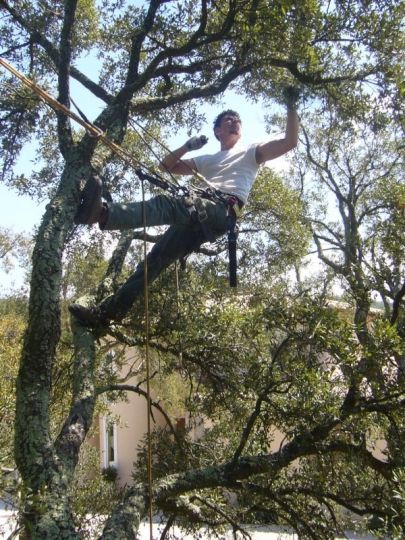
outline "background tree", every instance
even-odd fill
[[[326,123],[320,122],[312,136],[304,129],[306,153],[300,172],[300,180],[311,198],[314,191],[321,194],[322,199],[327,204],[312,206],[310,219],[319,258],[341,281],[355,310],[356,333],[359,340],[365,344],[368,337],[367,325],[373,298],[383,302],[386,316],[392,325],[396,325],[402,336],[398,309],[405,294],[404,281],[404,254],[403,244],[398,237],[403,229],[404,214],[402,204],[404,189],[402,135],[390,121],[389,128],[359,121],[343,123],[331,113]],[[328,205],[336,208],[334,213],[328,212]],[[312,126],[317,125],[312,117]],[[313,181],[307,182],[308,176]]]
[[[29,264],[32,246],[32,243],[26,235],[22,233],[15,233],[9,229],[1,227],[0,230],[0,262],[2,269],[6,272],[10,272],[17,264],[24,268],[29,268]]]
[[[403,304],[399,261],[400,243],[390,246],[389,259],[396,254],[396,265],[390,263],[391,285],[383,287],[388,308],[390,295],[395,297],[390,323],[379,319],[370,330],[370,287],[365,283],[356,205],[351,200],[342,214],[346,228],[340,246],[344,259],[329,266],[342,270],[355,300],[355,317],[340,317],[326,306],[326,288],[301,284],[294,290],[288,273],[274,273],[265,258],[270,253],[280,256],[276,270],[297,264],[306,244],[305,223],[310,223],[321,253],[322,239],[309,210],[302,220],[297,196],[273,183],[288,206],[299,240],[291,235],[278,207],[242,225],[261,230],[245,257],[261,263],[245,274],[250,303],[243,312],[213,280],[214,270],[224,264],[215,249],[212,265],[189,267],[181,311],[161,309],[176,302],[173,287],[166,274],[153,286],[151,346],[165,356],[165,369],[186,374],[190,385],[189,399],[184,405],[195,415],[204,415],[214,422],[198,452],[189,440],[173,436],[182,458],[165,469],[161,460],[153,490],[153,507],[164,511],[170,522],[186,517],[189,523],[217,525],[227,519],[236,528],[236,518],[289,523],[303,538],[329,538],[345,524],[338,509],[380,517],[389,530],[400,526],[404,508],[393,502],[392,491],[401,492],[397,471],[401,459],[403,384],[395,369],[403,352],[403,337],[398,330]],[[104,104],[95,124],[112,141],[124,146],[147,167],[156,159],[140,136],[127,128],[135,122],[161,138],[186,125],[198,129],[203,120],[197,104],[214,102],[229,87],[268,106],[280,97],[285,83],[299,83],[308,99],[317,98],[323,115],[331,110],[343,120],[365,118],[378,99],[390,121],[401,122],[400,43],[401,2],[376,2],[273,2],[237,0],[168,3],[157,0],[135,6],[130,2],[75,0],[51,3],[1,0],[1,51],[14,65],[56,95],[61,103],[70,108],[70,85],[73,78]],[[64,291],[63,264],[75,231],[73,221],[81,186],[97,166],[105,181],[106,196],[133,198],[133,175],[94,136],[73,128],[67,115],[51,110],[5,72],[1,73],[4,90],[1,97],[2,181],[34,196],[49,198],[33,251],[28,320],[17,383],[15,456],[24,487],[23,524],[28,538],[79,538],[69,494],[81,448],[93,420],[97,398],[104,392],[124,389],[103,377],[103,359],[96,355],[96,335],[72,322],[75,355],[72,368],[71,404],[56,435],[53,430],[51,402],[61,339],[61,298]],[[148,495],[140,476],[108,518],[101,538],[133,538],[148,507]],[[104,296],[129,271],[124,262],[134,234],[120,236],[96,297]],[[29,176],[15,174],[13,167],[24,143],[36,139],[41,170]],[[113,336],[125,343],[142,346],[141,311],[134,306],[131,336],[116,328]],[[97,82],[77,67],[79,59],[91,51],[101,64]],[[386,460],[376,458],[369,449],[379,435],[390,436]],[[375,235],[374,257],[379,259],[389,240],[381,228]],[[281,448],[269,448],[270,426],[287,436]],[[238,506],[232,510],[227,503],[229,491],[238,492]],[[259,183],[257,205],[266,203],[266,186]],[[130,254],[129,263],[140,254],[136,248]]]

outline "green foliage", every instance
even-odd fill
[[[62,290],[64,298],[77,298],[94,291],[100,281],[106,270],[107,262],[105,257],[108,249],[108,239],[103,238],[99,231],[94,230],[89,233],[84,232],[73,239],[66,248],[66,263],[64,269],[64,274]]]
[[[310,232],[305,221],[304,207],[297,190],[290,187],[283,178],[277,177],[268,169],[263,169],[259,175],[253,188],[250,200],[240,228],[239,243],[241,266],[241,277],[255,269],[257,279],[269,280],[269,275],[278,276],[298,263],[307,252],[310,238]],[[250,279],[254,277],[248,274]]]
[[[114,482],[100,469],[100,458],[99,451],[88,444],[84,444],[81,453],[79,464],[76,470],[75,477],[69,489],[69,495],[73,503],[73,510],[78,528],[83,533],[83,538],[90,539],[101,533],[105,518],[119,499],[120,493]]]
[[[205,253],[189,257],[177,290],[175,274],[168,270],[152,285],[150,297],[150,341],[153,369],[159,372],[153,387],[172,416],[185,418],[185,425],[153,433],[156,509],[195,529],[208,522],[210,530],[238,521],[287,525],[304,539],[330,539],[358,517],[376,517],[385,532],[399,538],[403,521],[404,387],[403,147],[400,139],[402,40],[401,2],[242,1],[207,3],[194,1],[135,3],[122,0],[52,2],[21,0],[1,3],[0,48],[14,65],[68,105],[71,79],[75,79],[103,103],[96,123],[114,143],[123,144],[135,159],[150,166],[164,150],[155,141],[184,127],[196,129],[205,119],[199,105],[218,101],[227,87],[272,109],[287,82],[301,86],[304,155],[299,155],[287,180],[263,170],[257,182],[239,234],[239,290],[229,292],[224,240],[201,250]],[[98,391],[119,400],[125,391],[116,391],[128,344],[144,346],[144,304],[141,298],[113,340],[99,343],[89,330],[67,322],[65,301],[84,294],[98,299],[125,279],[142,256],[140,243],[113,254],[113,266],[105,262],[117,237],[72,227],[81,186],[96,164],[103,179],[106,199],[131,200],[140,196],[131,171],[93,138],[53,112],[2,70],[3,92],[0,100],[2,180],[35,198],[50,198],[35,244],[28,316],[17,300],[0,309],[12,317],[0,333],[5,336],[4,393],[10,395],[16,372],[9,362],[19,352],[22,323],[26,327],[17,387],[16,439],[25,500],[24,524],[33,537],[77,538],[88,513],[112,514],[104,538],[133,537],[136,521],[148,505],[143,486],[119,493],[101,477],[97,454],[87,450],[78,468],[79,451],[97,413]],[[36,140],[36,169],[22,174],[13,168],[24,145]],[[311,237],[326,274],[300,278],[303,259],[311,249]],[[13,411],[4,404],[4,446],[10,452]],[[348,302],[329,303],[337,279]],[[145,449],[143,445],[135,478],[145,481]],[[80,72],[81,59],[88,54],[94,63],[88,73]],[[369,309],[374,295],[382,299],[383,313]],[[147,129],[148,135],[136,133],[131,117]],[[5,232],[0,244],[9,252],[10,233]],[[110,508],[120,495],[122,514]],[[12,464],[8,453],[3,463]]]
[[[2,181],[7,180],[25,143],[31,140],[32,132],[34,131],[39,118],[40,104],[38,97],[22,85],[16,85],[14,80],[8,77],[4,85],[4,92],[0,107],[1,122],[0,127],[0,134],[2,142],[2,152],[3,156],[1,173],[0,177]]]
[[[374,93],[356,82],[368,78],[388,108],[400,119],[401,11],[400,2],[353,2],[349,5],[338,3],[325,8],[322,3],[310,0],[303,2],[238,2],[218,4],[206,20],[199,4],[193,1],[157,5],[153,24],[145,28],[149,38],[144,41],[137,71],[146,76],[137,90],[135,105],[153,122],[155,109],[159,108],[162,122],[168,130],[183,125],[198,124],[201,118],[193,103],[188,104],[186,94],[194,89],[214,84],[211,91],[200,96],[211,101],[216,94],[215,82],[234,66],[240,69],[240,78],[234,80],[235,87],[253,99],[280,99],[283,85],[294,78],[301,82],[305,94],[321,96],[327,94],[335,107],[348,117],[361,117]],[[72,54],[75,61],[91,52],[100,60],[100,89],[115,94],[127,79],[128,56],[135,38],[143,36],[148,5],[105,1],[99,6],[92,0],[80,0],[77,5],[72,41]],[[64,2],[57,2],[51,7],[43,2],[27,2],[20,0],[10,10],[10,20],[19,18],[19,24],[13,26],[6,17],[2,26],[0,45],[17,68],[27,71],[55,96],[57,63],[55,57],[63,21]],[[14,81],[5,74],[10,92],[2,96],[4,160],[3,172],[11,181],[12,167],[25,142],[32,138],[41,141],[49,124],[49,116],[36,97],[21,88],[16,94]],[[30,56],[20,42],[36,32],[47,38],[46,52],[41,51],[41,42],[36,33]],[[193,33],[203,19],[201,41],[193,42]],[[148,77],[148,72],[155,64],[162,69],[154,76]],[[175,59],[184,58],[171,66],[169,59],[171,51]],[[39,152],[45,152],[49,146],[40,143]],[[324,80],[340,82],[335,85],[322,84]],[[52,61],[43,61],[47,52]],[[97,73],[90,73],[90,77],[97,79]],[[152,96],[160,102],[154,106]],[[134,67],[130,78],[136,76]],[[184,93],[185,99],[176,98]]]
[[[187,392],[177,393],[176,398],[187,411],[185,430],[178,428],[176,438],[168,430],[156,430],[152,438],[154,478],[163,478],[168,474],[197,469],[232,460],[253,411],[259,411],[242,451],[244,455],[267,455],[295,438],[310,438],[310,431],[332,422],[340,416],[359,356],[366,353],[355,337],[351,310],[346,311],[327,305],[317,291],[292,299],[286,296],[286,290],[275,289],[259,299],[245,299],[242,312],[239,304],[219,296],[218,290],[198,301],[198,296],[192,297],[189,310],[182,301],[181,340],[184,354],[176,357],[175,369],[182,377]],[[373,382],[374,399],[366,382],[361,386],[358,412],[352,412],[329,433],[325,434],[314,453],[273,475],[261,475],[246,483],[235,483],[233,487],[238,503],[235,507],[226,506],[229,516],[238,521],[277,524],[289,523],[304,538],[333,538],[344,528],[365,527],[355,516],[376,514],[393,523],[390,509],[395,480],[366,465],[369,451],[384,462],[388,460],[398,463],[397,448],[403,448],[401,411],[388,413],[390,399],[394,405],[403,385],[397,385],[395,358],[402,353],[403,341],[386,321],[377,317],[372,332],[373,348],[367,352],[375,357],[387,377],[379,387]],[[218,505],[227,505],[228,488],[209,492]],[[174,364],[170,357],[161,356],[161,378],[166,371],[172,373]],[[145,470],[146,450],[145,446],[139,454],[138,470]],[[373,412],[373,406],[381,401],[388,407],[379,413]],[[203,520],[212,518],[202,504]],[[191,295],[191,281],[187,282],[187,298]],[[145,479],[145,473],[136,473],[136,480]],[[166,346],[172,352],[176,346],[175,342]],[[165,335],[165,341],[175,337],[174,333]],[[399,429],[395,435],[392,430],[394,424]],[[390,441],[388,448],[382,441]]]
[[[0,467],[14,468],[13,449],[13,434],[15,399],[15,384],[18,371],[19,360],[22,344],[22,337],[25,325],[25,316],[19,310],[14,308],[12,301],[8,301],[4,299],[1,302],[1,308],[6,310],[1,314],[0,329],[0,418],[2,428],[0,431],[0,446],[2,450],[0,458]]]
[[[18,263],[26,268],[28,267],[31,248],[31,242],[26,235],[19,233],[15,233],[8,229],[1,227],[0,230],[0,266],[7,272],[13,269],[16,263]]]
[[[377,293],[381,298],[388,314],[392,309],[392,303],[402,286],[404,252],[401,237],[404,224],[401,204],[403,193],[403,153],[401,148],[400,133],[392,119],[385,127],[373,129],[374,115],[368,117],[371,123],[347,120],[342,124],[340,118],[332,112],[320,121],[309,115],[306,125],[304,155],[298,162],[300,167],[297,180],[302,181],[304,195],[307,201],[308,216],[317,244],[318,253],[323,261],[344,279],[344,283],[354,298],[362,288]]]

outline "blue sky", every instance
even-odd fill
[[[263,110],[262,105],[249,103],[234,93],[229,92],[225,94],[222,105],[212,106],[204,106],[204,110],[207,120],[207,124],[201,132],[209,137],[209,142],[204,148],[204,153],[212,153],[218,151],[218,143],[212,132],[213,119],[223,110],[229,108],[238,110],[242,119],[243,136],[242,141],[246,143],[274,138],[274,133],[270,137],[266,132],[266,127],[264,116],[279,109],[274,102],[274,111]],[[0,183],[0,193],[3,209],[0,221],[0,226],[10,229],[16,232],[23,232],[30,234],[40,222],[48,200],[39,203],[26,196],[21,196]],[[81,109],[85,110],[90,122],[98,115],[104,105],[72,79],[71,86],[71,93],[74,100]],[[0,279],[2,289],[20,285],[22,272],[17,269],[13,273],[6,274],[0,270]],[[32,144],[23,149],[18,164],[18,170],[26,171],[32,168],[34,155]],[[183,143],[188,137],[186,130],[180,130],[169,142],[171,148],[175,148]],[[91,71],[94,71],[94,63],[89,58],[81,60],[79,67],[85,70],[86,74],[90,76],[88,65],[92,66]],[[271,167],[278,168],[283,166],[284,160],[280,158],[271,163]],[[92,75],[96,81],[97,76]]]
[[[264,119],[264,115],[270,111],[262,109],[261,104],[252,104],[247,102],[233,93],[229,92],[224,99],[223,106],[205,106],[204,109],[207,119],[206,127],[200,131],[207,135],[209,140],[203,152],[212,153],[218,150],[218,143],[212,133],[212,126],[214,118],[225,108],[231,108],[239,110],[243,124],[243,142],[248,143],[266,139],[271,137],[266,133],[266,127]],[[40,204],[34,201],[27,196],[21,196],[0,183],[0,195],[3,205],[3,210],[1,218],[1,225],[17,231],[29,231],[40,222],[47,200]],[[90,120],[94,119],[100,111],[100,107],[93,96],[89,102],[89,96],[73,81],[72,86],[72,93],[75,101],[79,106],[85,103],[86,114]],[[33,166],[32,161],[34,157],[32,149],[26,147],[23,151],[18,162],[18,170],[27,171]],[[188,137],[185,130],[181,130],[170,140],[171,148],[181,145]],[[283,159],[272,161],[271,166],[277,168],[282,165]]]
[[[205,106],[204,110],[207,117],[207,123],[205,128],[200,131],[207,135],[209,140],[203,152],[212,153],[218,150],[218,143],[212,133],[212,126],[214,118],[225,108],[237,109],[241,114],[243,125],[243,141],[247,143],[266,139],[270,137],[266,132],[264,116],[268,111],[263,111],[260,105],[250,104],[234,94],[228,93],[223,106]],[[7,227],[19,232],[23,231],[27,232],[40,222],[47,201],[39,203],[26,196],[20,196],[14,191],[0,183],[0,195],[3,205],[3,209],[0,222],[2,227]],[[100,110],[96,103],[91,112],[87,95],[74,84],[72,84],[74,101],[81,105],[86,102],[86,114],[91,121]],[[26,171],[33,167],[33,150],[29,147],[24,149],[18,162],[18,170]],[[172,148],[181,145],[188,137],[185,130],[180,130],[170,142]],[[283,160],[275,160],[271,165],[277,168]]]

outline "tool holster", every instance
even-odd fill
[[[191,192],[190,194],[182,198],[184,206],[186,207],[190,214],[191,218],[194,223],[198,223],[203,231],[206,238],[211,243],[215,241],[215,237],[212,231],[207,222],[208,216],[205,208],[203,204],[202,199],[194,194],[196,193]]]

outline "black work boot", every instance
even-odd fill
[[[91,307],[86,307],[79,304],[71,304],[68,308],[71,314],[84,326],[92,328],[99,327],[106,327],[110,324],[110,319],[105,312],[101,308],[97,306]]]
[[[108,207],[102,203],[102,181],[98,176],[92,175],[87,181],[81,195],[81,201],[74,218],[75,224],[85,224],[90,225],[99,222],[100,226],[105,224],[107,217]]]

